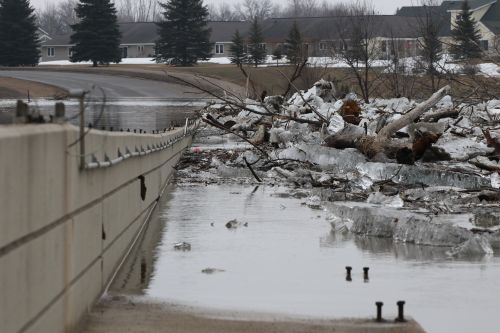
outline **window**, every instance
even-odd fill
[[[216,44],[215,47],[216,54],[224,54],[224,45],[222,44]]]
[[[325,42],[320,42],[319,47],[320,50],[323,51],[327,50],[327,43]]]
[[[140,45],[136,48],[138,48],[138,52],[139,54],[143,54],[144,52],[144,46],[142,45]]]
[[[260,45],[259,43],[259,48],[264,49],[262,50],[266,50],[266,44],[265,43],[261,43]]]
[[[387,41],[383,40],[382,42],[381,40],[381,51],[384,53],[388,52],[387,51]]]
[[[122,47],[120,48],[121,50],[122,58],[128,58],[128,47],[124,46],[126,47]]]
[[[47,56],[50,57],[54,57],[55,55],[55,48],[51,47],[47,48]]]
[[[68,49],[68,55],[70,58],[73,54],[73,51],[71,47],[69,48]]]
[[[484,51],[488,51],[489,47],[489,41],[487,40],[481,40],[480,43],[480,48]]]

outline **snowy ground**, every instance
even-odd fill
[[[334,59],[330,57],[309,57],[309,63],[313,66],[317,67],[340,68],[345,68],[349,67],[345,62],[339,59]],[[480,74],[491,77],[500,77],[500,66],[493,63],[483,63],[478,65]],[[450,72],[459,74],[461,71],[461,65],[451,63],[451,59],[448,57],[444,57],[442,61],[436,66],[443,71]],[[126,58],[122,60],[121,64],[128,65],[137,65],[154,64],[155,62],[153,58]],[[38,65],[42,66],[55,65],[57,66],[78,65],[90,65],[90,62],[73,63],[66,60],[56,61],[43,62]],[[218,57],[205,61],[200,61],[200,63],[208,63],[224,65],[231,64],[230,58],[226,57]],[[406,70],[410,71],[416,66],[417,62],[412,58],[407,58],[405,59],[401,59],[401,63],[405,64]],[[267,63],[261,67],[270,66],[283,65],[287,64],[285,59],[276,62],[271,56],[268,56]],[[372,64],[373,67],[390,67],[390,61],[384,60],[375,60]]]

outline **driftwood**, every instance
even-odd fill
[[[450,92],[451,88],[450,86],[446,86],[441,89],[435,93],[427,100],[423,102],[418,105],[411,111],[406,114],[402,117],[395,121],[387,125],[378,133],[377,137],[380,139],[388,139],[395,133],[416,120],[423,114],[438,103],[440,100]]]
[[[421,118],[423,122],[436,122],[441,119],[446,118],[457,118],[459,115],[459,110],[452,108],[447,110],[431,113],[426,115]]]
[[[470,162],[470,163],[482,169],[486,170],[500,173],[500,163],[494,161],[490,161],[487,157],[479,156],[475,158],[468,161]]]
[[[495,155],[500,155],[500,141],[496,138],[492,137],[489,129],[482,130],[482,131],[485,137],[488,147],[492,147],[495,148]]]
[[[259,124],[258,129],[255,133],[255,134],[250,141],[253,145],[259,145],[265,142],[266,134],[267,133],[265,125],[260,125]]]
[[[446,86],[434,94],[427,100],[419,104],[412,110],[397,120],[384,126],[376,136],[369,136],[360,131],[343,131],[325,139],[326,145],[329,147],[341,149],[348,148],[356,148],[370,158],[382,153],[391,158],[397,158],[400,162],[409,164],[413,163],[415,156],[412,145],[390,141],[391,137],[398,131],[411,124],[440,101],[443,97],[449,93],[450,87]],[[433,140],[423,140],[422,145],[428,147]],[[422,155],[422,148],[419,143],[416,148],[418,148],[418,158]]]
[[[247,167],[250,171],[256,180],[257,180],[260,184],[262,181],[256,173],[252,167],[252,166],[248,161],[246,157],[243,157],[243,159]]]

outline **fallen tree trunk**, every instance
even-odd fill
[[[459,110],[455,109],[447,109],[447,110],[431,113],[422,117],[422,121],[425,122],[436,122],[441,119],[446,118],[457,118],[459,115]]]
[[[439,102],[444,96],[448,94],[450,90],[450,86],[446,86],[434,94],[427,100],[421,103],[414,109],[395,121],[382,128],[376,136],[368,136],[358,131],[343,131],[335,135],[329,137],[325,139],[325,143],[329,147],[340,149],[351,148],[357,149],[370,158],[372,158],[378,154],[383,153],[387,156],[393,158],[397,158],[400,151],[404,150],[404,160],[411,161],[407,155],[412,152],[413,148],[411,143],[405,144],[398,142],[393,142],[390,140],[393,134],[412,123],[428,110]]]
[[[451,88],[450,86],[446,86],[441,89],[435,93],[427,100],[423,102],[418,105],[411,111],[406,114],[397,120],[387,125],[378,133],[377,138],[380,139],[388,139],[394,134],[417,119],[428,110],[434,106],[445,96],[450,92]]]

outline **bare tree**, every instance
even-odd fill
[[[45,7],[37,12],[38,22],[41,28],[51,35],[59,35],[71,32],[71,25],[76,23],[77,19],[75,9],[78,0],[66,0],[58,4],[47,3]]]
[[[272,16],[274,4],[270,1],[250,0],[244,0],[241,4],[237,4],[234,8],[237,13],[242,20],[246,20],[250,21],[256,18],[261,21]]]
[[[394,34],[391,30],[391,39],[382,42],[385,43],[385,50],[389,56],[388,58],[389,62],[388,66],[385,71],[385,75],[386,79],[383,81],[388,92],[393,96],[405,96],[410,99],[413,97],[413,92],[416,80],[415,74],[413,75],[411,66],[414,65],[402,57],[401,50],[401,41],[394,37]]]
[[[358,1],[348,6],[348,16],[336,19],[336,28],[338,32],[340,40],[334,48],[335,56],[338,56],[349,68],[351,73],[356,81],[365,102],[369,102],[369,98],[378,79],[378,75],[374,69],[374,61],[378,58],[380,51],[375,39],[378,26],[383,23],[376,21],[375,11],[372,5],[365,1]]]
[[[218,5],[209,5],[209,20],[212,21],[236,21],[241,19],[241,17],[239,13],[235,10],[230,5],[226,3],[221,3]]]
[[[421,0],[422,10],[423,8],[422,15],[417,16],[417,25],[416,29],[421,37],[418,40],[421,55],[419,63],[420,66],[429,77],[432,91],[438,91],[442,77],[441,71],[439,67],[439,62],[442,58],[442,43],[439,38],[441,29],[443,28],[443,22],[446,22],[438,10],[438,5],[436,0]]]
[[[140,22],[157,21],[161,14],[159,2],[158,0],[115,0],[118,12],[118,17],[121,22]]]

